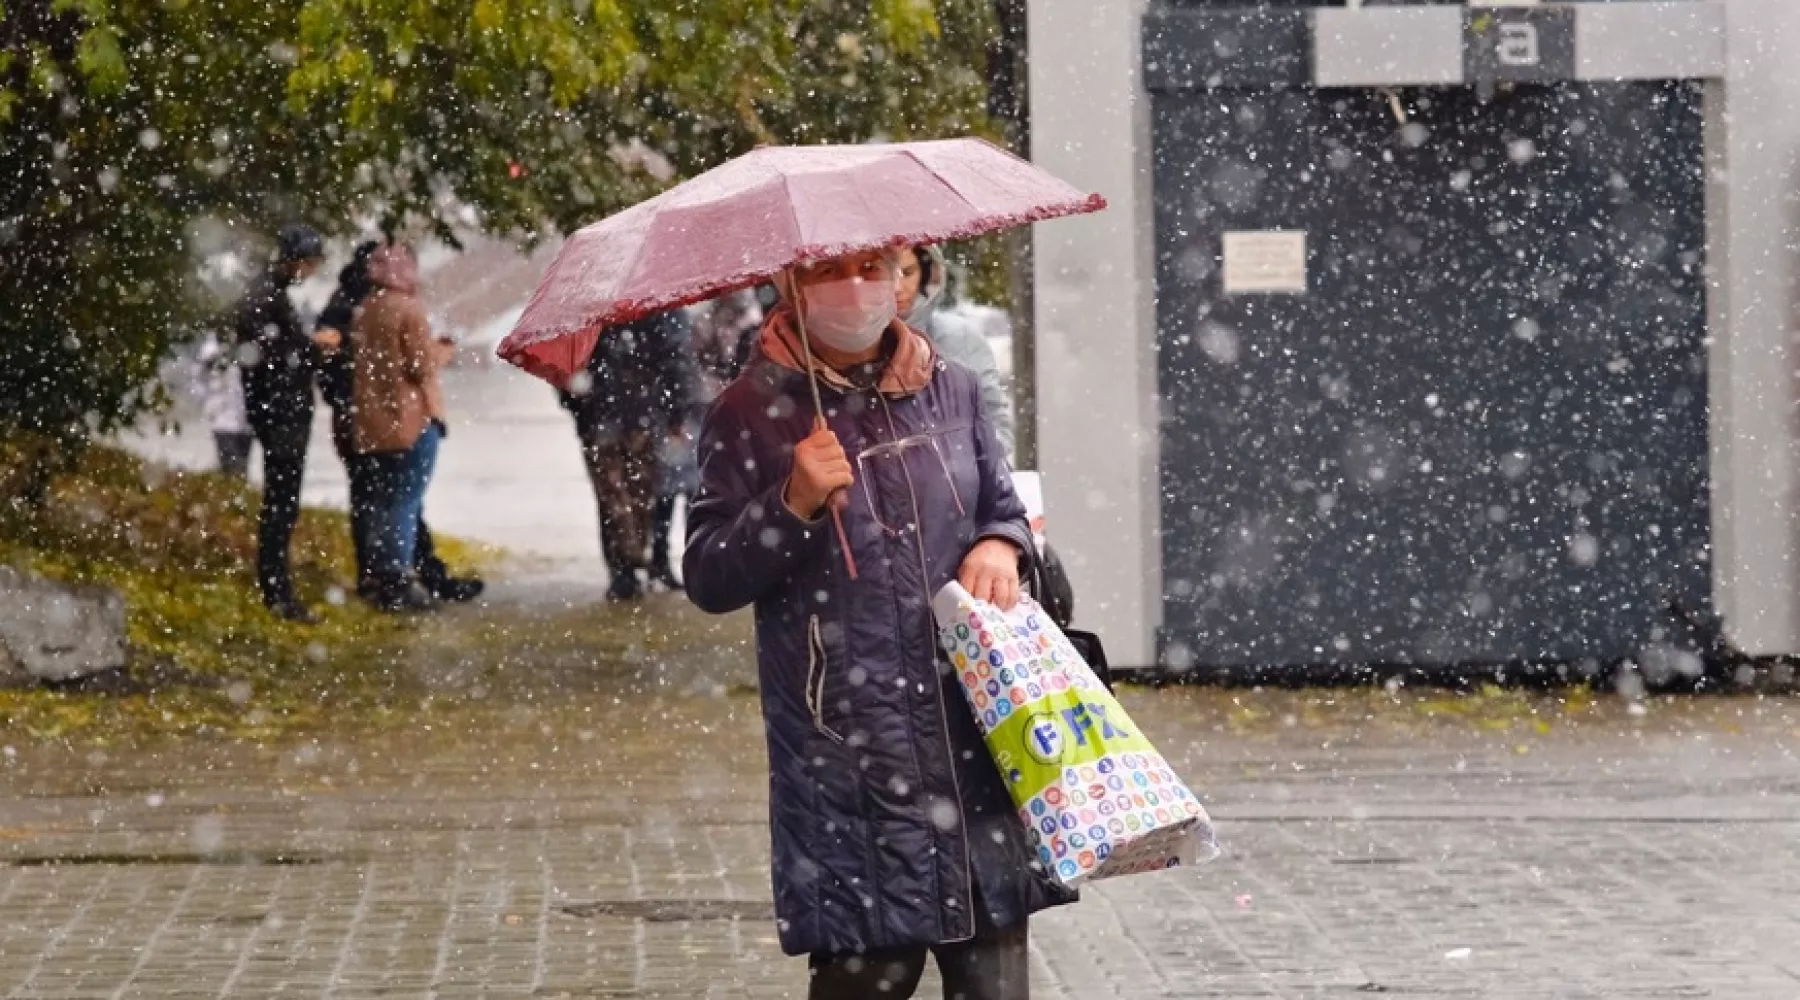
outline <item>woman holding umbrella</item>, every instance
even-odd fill
[[[499,354],[556,383],[578,372],[601,332],[631,318],[770,280],[781,294],[746,368],[709,412],[700,434],[701,485],[691,511],[684,577],[692,601],[712,613],[755,608],[760,689],[769,754],[773,880],[780,941],[787,954],[810,956],[814,999],[912,996],[929,955],[944,973],[946,996],[974,1000],[1023,1000],[1028,996],[1027,917],[1074,896],[1042,869],[957,682],[943,674],[930,598],[952,579],[1002,607],[1016,603],[1029,529],[974,375],[939,358],[927,338],[896,319],[897,249],[1103,208],[1104,203],[977,139],[889,145],[760,149],[577,233],[569,240]]]
[[[1042,871],[960,690],[942,674],[930,597],[953,578],[984,599],[1009,607],[1016,602],[1028,528],[974,376],[938,358],[926,337],[895,319],[895,252],[868,251],[789,270],[776,279],[783,301],[764,328],[752,367],[723,394],[701,430],[702,479],[685,566],[689,594],[705,611],[726,612],[754,604],[773,762],[772,801],[777,909],[786,950],[811,954],[814,998],[886,995],[911,996],[929,951],[936,953],[950,995],[974,999],[1025,997],[1027,914],[1073,898]],[[858,576],[853,581],[826,516],[833,505],[839,509]],[[813,387],[822,394],[824,420],[813,414]]]

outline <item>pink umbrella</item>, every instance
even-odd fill
[[[1098,194],[1085,194],[1027,162],[976,138],[898,144],[761,148],[575,233],[566,243],[516,325],[498,347],[500,357],[561,387],[584,366],[601,329],[755,284],[794,265],[866,250],[965,238],[1037,221],[1100,210],[1106,205]]]
[[[868,250],[965,238],[1036,221],[1101,210],[1105,199],[1078,190],[983,140],[968,138],[915,143],[848,146],[774,147],[759,149],[575,233],[564,246],[515,327],[497,348],[500,357],[561,387],[584,366],[602,330],[653,313],[702,300],[757,283],[795,265]],[[832,513],[850,578],[858,575],[841,517],[842,495],[833,498]],[[803,322],[797,330],[810,370],[811,346]],[[824,411],[816,379],[809,381],[820,420]]]

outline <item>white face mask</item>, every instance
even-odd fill
[[[847,353],[858,353],[876,344],[896,316],[894,281],[849,278],[804,286],[801,293],[802,317],[807,335],[832,348]]]

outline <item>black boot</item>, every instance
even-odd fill
[[[292,597],[264,602],[271,613],[282,619],[293,623],[305,625],[318,625],[320,620],[317,615]]]
[[[456,577],[447,575],[421,581],[432,596],[442,601],[462,603],[473,601],[485,592],[485,582],[477,577]]]
[[[439,606],[438,600],[421,584],[410,578],[378,581],[372,589],[371,603],[379,610],[389,613],[420,613],[436,610]]]
[[[452,575],[447,566],[437,555],[433,535],[422,517],[419,523],[414,568],[418,580],[433,597],[446,602],[466,602],[474,600],[485,591],[485,583],[478,577],[459,578]]]
[[[621,603],[637,601],[643,597],[643,587],[634,568],[614,572],[607,596],[608,601]]]

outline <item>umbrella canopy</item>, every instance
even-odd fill
[[[969,138],[913,143],[846,146],[774,147],[759,149],[575,233],[564,246],[518,322],[497,349],[501,358],[560,386],[584,366],[601,329],[758,283],[794,265],[871,249],[966,238],[1027,223],[1103,209],[1106,203],[1098,194],[1086,194],[985,141]]]

